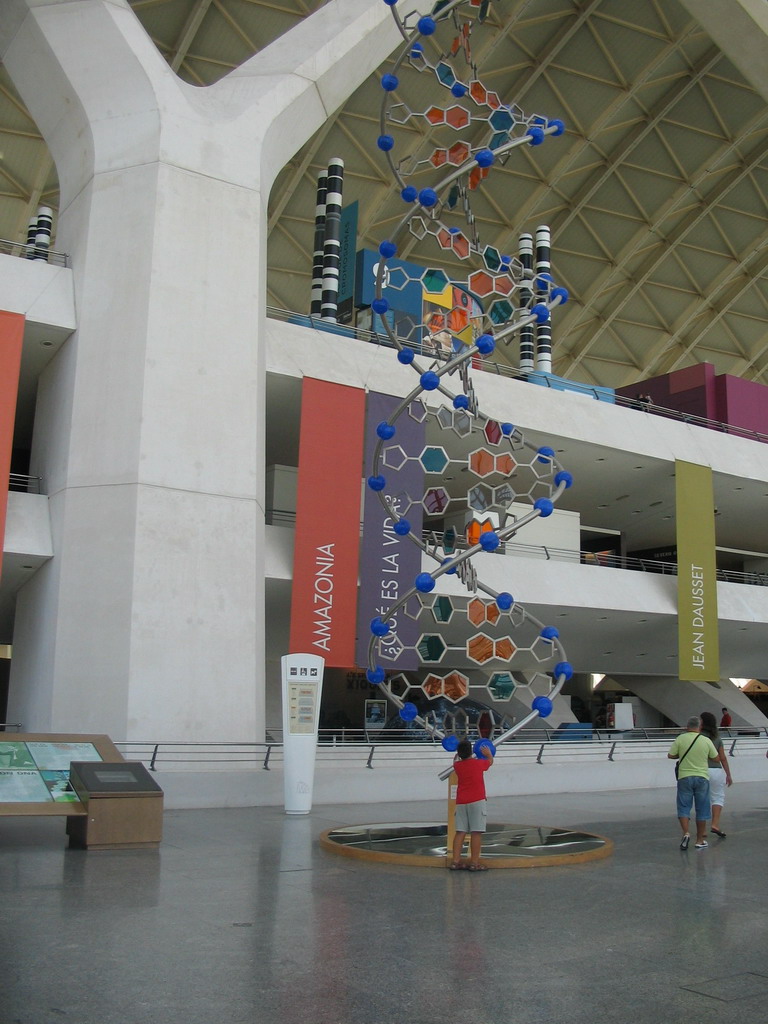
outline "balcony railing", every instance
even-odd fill
[[[512,760],[521,763],[545,764],[550,760],[601,761],[609,764],[629,759],[664,758],[672,739],[681,732],[679,728],[667,729],[638,729],[623,731],[596,730],[579,738],[552,730],[526,730],[498,747],[496,756],[499,761]],[[150,770],[219,770],[227,768],[238,770],[252,766],[269,771],[273,765],[283,763],[283,746],[279,737],[262,743],[203,743],[117,741],[116,746],[126,758],[143,761]],[[339,737],[340,730],[325,730],[319,735],[318,760],[331,765],[338,756],[340,768],[351,764],[345,754],[359,752],[359,766],[374,769],[380,766],[397,765],[410,758],[448,757],[438,741],[420,740],[405,743],[395,735],[386,741],[362,730],[347,730],[347,739],[342,742]],[[765,755],[768,744],[768,730],[762,727],[722,730],[721,735],[729,757]]]
[[[41,477],[15,473],[10,473],[9,478],[9,491],[28,493],[42,494],[42,482]]]
[[[35,261],[47,262],[52,265],[66,267],[70,264],[68,254],[30,244],[16,242],[5,239],[0,239],[0,254],[17,256]]]
[[[768,434],[734,425],[721,422],[652,404],[645,404],[621,395],[614,395],[614,404],[622,407],[635,409],[644,413],[669,419],[768,444]],[[309,315],[284,310],[277,307],[267,306],[267,314],[271,319],[297,323],[327,333],[334,333],[335,326]],[[512,366],[475,356],[472,362],[473,367],[499,376],[526,381],[528,374]],[[392,344],[386,334],[339,324],[338,333],[380,346],[391,348]],[[569,389],[596,400],[605,400],[605,391],[580,382],[568,381]],[[432,347],[419,342],[415,344],[408,339],[400,338],[401,345],[414,349],[419,355],[432,360],[439,359]],[[557,384],[544,374],[536,374],[536,385],[555,388]]]
[[[561,561],[601,567],[636,571],[673,576],[677,576],[677,563],[636,557],[559,548],[542,545],[532,545],[516,542],[501,543],[495,554],[530,557],[544,560]],[[748,572],[724,569],[716,569],[717,581],[758,586],[768,586],[768,573]],[[289,510],[266,509],[266,525],[295,526],[296,512]],[[455,547],[459,550],[465,549],[467,545],[465,538],[457,537]],[[424,531],[423,538],[428,545],[434,538],[434,531]]]

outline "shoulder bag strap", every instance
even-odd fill
[[[684,759],[688,754],[697,740],[699,739],[701,734],[699,733],[694,739],[685,752],[678,760],[678,767]]]

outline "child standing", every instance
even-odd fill
[[[455,833],[450,870],[458,870],[463,867],[461,860],[461,854],[466,834],[470,833],[470,860],[468,871],[485,871],[489,869],[480,863],[482,835],[486,830],[486,797],[484,774],[492,765],[494,760],[489,744],[482,745],[483,756],[474,759],[471,742],[465,738],[459,743],[454,761],[454,768],[458,777],[458,783],[455,814]]]

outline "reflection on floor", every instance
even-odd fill
[[[323,832],[370,821],[406,823],[417,829],[442,818],[445,801],[316,805],[309,816],[288,816],[279,808],[166,811],[161,849],[93,852],[67,849],[62,819],[0,819],[0,902],[4,937],[0,983],[0,1024],[422,1024],[561,1024],[748,1024],[765,1021],[768,998],[768,886],[765,864],[768,847],[768,789],[764,782],[740,783],[736,756],[722,821],[727,840],[711,837],[708,850],[680,852],[673,777],[667,790],[489,797],[489,812],[495,822],[540,822],[612,838],[614,854],[602,860],[525,871],[449,872],[331,855],[318,841]]]

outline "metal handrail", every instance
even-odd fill
[[[552,730],[527,730],[499,746],[496,756],[527,760],[541,765],[554,756],[565,756],[578,760],[596,760],[614,763],[628,756],[657,756],[666,751],[671,740],[681,732],[680,727],[663,729],[596,730],[580,739]],[[117,741],[116,746],[130,759],[144,761],[152,771],[183,766],[191,770],[197,766],[260,765],[263,770],[271,770],[271,762],[282,759],[283,745],[278,742],[252,743],[202,743]],[[435,755],[449,754],[433,742],[427,741],[405,743],[377,742],[359,738],[341,745],[319,745],[318,754],[324,762],[332,761],[344,751],[348,753],[358,752],[361,764],[368,769],[375,769],[376,763],[402,762],[404,758],[431,759]],[[729,757],[757,751],[768,756],[768,728],[761,726],[722,730],[721,735],[729,738]],[[349,758],[345,757],[342,763],[349,764]]]
[[[42,493],[42,478],[38,476],[34,476],[12,472],[9,475],[9,491],[40,494]]]
[[[44,249],[40,246],[0,238],[0,253],[24,258],[28,258],[32,261],[46,262],[53,265],[65,267],[69,267],[69,255],[52,249]]]
[[[687,424],[697,426],[768,444],[768,435],[758,431],[653,404],[640,403],[636,399],[613,393],[613,404]],[[267,306],[267,316],[272,319],[297,322],[323,332],[333,332],[334,325],[315,319],[310,315],[284,310],[278,307]],[[529,376],[526,372],[503,363],[475,356],[472,361],[473,368],[526,382]],[[381,346],[392,348],[392,343],[386,335],[346,325],[338,325],[343,332],[357,339]],[[596,400],[605,400],[605,389],[575,381],[568,381],[569,389]],[[399,344],[413,349],[427,358],[436,359],[434,351],[421,343],[414,343],[409,339],[398,337]],[[555,388],[558,383],[545,374],[535,373],[536,385],[545,385],[549,388]]]
[[[525,555],[556,561],[565,561],[608,568],[639,571],[657,574],[677,576],[678,563],[616,554],[553,547],[546,545],[530,545],[515,540],[501,543],[494,554],[507,555]],[[717,581],[759,586],[768,586],[768,573],[750,572],[726,569],[716,569]],[[296,521],[296,512],[291,510],[268,509],[266,513],[267,525],[293,526]],[[456,550],[462,550],[468,546],[465,538],[457,537],[455,543]],[[429,543],[434,531],[424,530],[422,536],[425,542]]]

